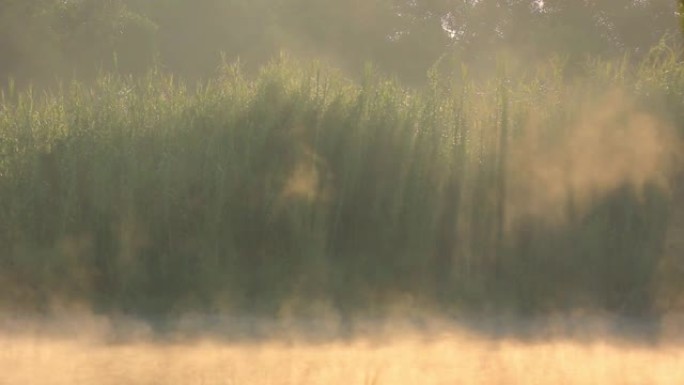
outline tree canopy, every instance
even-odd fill
[[[682,15],[683,1],[665,0],[588,0],[582,1],[540,0],[193,0],[0,0],[0,78],[4,83],[9,76],[39,81],[60,76],[89,77],[102,68],[136,74],[145,71],[153,61],[182,76],[197,78],[209,75],[219,64],[221,52],[231,59],[239,58],[246,66],[255,68],[282,50],[291,51],[303,56],[322,57],[349,71],[359,71],[368,60],[384,71],[410,81],[424,78],[425,73],[441,56],[450,55],[472,66],[484,68],[503,52],[523,58],[527,61],[558,54],[574,60],[587,56],[643,55],[664,36],[678,36],[678,14]]]

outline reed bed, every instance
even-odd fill
[[[499,74],[486,81],[470,79],[466,69],[431,72],[428,87],[409,89],[368,69],[361,83],[354,83],[327,66],[280,57],[254,77],[243,76],[238,65],[224,65],[215,78],[193,88],[157,69],[140,78],[104,74],[93,84],[71,83],[45,93],[6,91],[0,106],[0,307],[13,310],[42,311],[85,303],[99,312],[171,316],[189,312],[243,312],[274,316],[317,316],[331,312],[376,316],[420,307],[447,313],[496,310],[526,314],[582,309],[648,316],[682,308],[681,251],[673,242],[684,230],[675,225],[682,212],[678,151],[684,122],[684,67],[674,51],[662,45],[636,66],[629,61],[588,61],[581,71],[567,71],[559,59],[532,69],[514,70],[501,63]]]

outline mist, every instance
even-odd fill
[[[28,0],[0,2],[0,344],[0,384],[97,383],[305,383],[459,383],[490,384],[557,383],[682,383],[684,316],[684,141],[684,61],[681,2],[661,0],[560,1],[510,0],[449,1],[359,0]]]
[[[511,180],[510,220],[531,216],[547,220],[550,224],[567,219],[566,203],[571,201],[576,215],[583,216],[591,205],[617,189],[626,186],[634,191],[638,199],[642,199],[649,185],[657,186],[668,194],[672,193],[671,176],[677,173],[680,166],[679,152],[682,145],[673,126],[643,110],[620,91],[608,92],[598,100],[585,101],[578,119],[557,131],[550,132],[549,128],[533,121],[522,129],[519,138],[514,141],[509,167],[513,176]]]
[[[211,334],[178,334],[160,341],[141,323],[129,322],[116,326],[101,317],[71,315],[48,323],[16,324],[22,332],[14,335],[5,333],[1,338],[4,348],[0,360],[4,380],[9,383],[70,384],[75,382],[112,384],[127,383],[144,384],[162,382],[173,384],[198,383],[344,384],[351,383],[397,384],[414,383],[438,384],[463,381],[479,384],[526,384],[530,382],[558,382],[566,384],[621,383],[677,384],[684,374],[681,367],[681,336],[678,329],[659,342],[647,341],[626,343],[622,337],[610,332],[601,319],[575,319],[584,325],[570,338],[547,328],[536,328],[535,333],[543,333],[543,338],[524,340],[508,335],[488,336],[435,319],[419,328],[407,323],[370,327],[367,335],[346,339],[334,338],[308,340],[286,328],[263,339],[223,339]]]

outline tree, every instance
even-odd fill
[[[564,25],[574,32],[581,31],[590,31],[592,40],[600,43],[593,46],[589,53],[612,54],[621,54],[626,51],[639,54],[648,52],[649,48],[658,42],[664,35],[674,33],[677,27],[676,10],[676,4],[668,0],[599,0],[569,2],[558,0],[548,0],[544,2],[550,21],[558,25]],[[581,39],[586,41],[582,46],[588,46],[585,37],[580,35],[577,40]]]
[[[636,55],[644,54],[665,35],[672,34],[677,28],[676,3],[666,0],[593,0],[577,1],[555,0],[443,0],[415,1],[397,0],[399,12],[402,18],[410,20],[402,36],[411,36],[415,30],[425,30],[423,24],[429,23],[442,29],[449,37],[448,52],[457,54],[462,60],[477,63],[480,68],[484,62],[492,62],[494,57],[503,51],[508,51],[530,62],[536,58],[543,59],[550,55],[561,54],[572,59],[580,59],[587,55],[623,55],[626,51]]]
[[[0,2],[0,85],[10,77],[26,82],[43,83],[59,77],[75,75],[80,78],[92,76],[100,69],[114,70],[115,54],[119,62],[117,70],[128,72],[140,72],[148,68],[154,55],[155,25],[144,16],[134,12],[121,0],[75,0],[71,1],[49,0],[25,0],[19,1],[5,0]]]
[[[60,2],[56,8],[57,19],[51,28],[59,36],[62,50],[70,60],[69,63],[73,71],[82,76],[90,76],[100,69],[114,70],[127,73],[142,73],[152,64],[156,47],[156,25],[145,16],[132,10],[123,0],[78,0],[80,1]]]
[[[130,0],[130,8],[147,17],[158,26],[156,40],[160,61],[170,70],[186,77],[194,79],[210,75],[218,68],[222,53],[232,60],[239,59],[245,65],[256,67],[279,51],[278,38],[281,34],[277,24],[277,11],[283,0],[169,0],[160,2],[156,0]]]
[[[283,50],[307,57],[323,57],[351,73],[360,73],[366,61],[372,61],[382,70],[412,83],[424,81],[427,70],[442,57],[449,55],[484,72],[494,69],[497,56],[505,52],[529,63],[559,54],[580,62],[586,55],[623,55],[626,51],[636,56],[644,54],[666,34],[675,35],[679,23],[676,10],[684,13],[683,3],[669,0],[266,0],[19,0],[0,0],[0,82],[11,76],[37,81],[58,76],[90,77],[101,68],[129,73],[142,73],[156,59],[170,71],[191,79],[209,76],[219,65],[222,52],[231,60],[239,58],[248,68],[256,68]]]
[[[13,1],[0,1],[0,84],[5,83],[9,77],[21,78],[34,74],[42,74],[51,66],[61,66],[62,58],[58,49],[54,48],[57,42],[51,30],[54,15],[52,11],[53,1],[47,0],[35,0]]]

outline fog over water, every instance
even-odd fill
[[[409,322],[357,322],[357,334],[341,337],[330,331],[312,332],[309,325],[299,328],[288,325],[262,325],[261,337],[228,330],[237,321],[226,316],[222,331],[204,332],[191,326],[163,336],[155,333],[143,323],[130,320],[112,320],[84,315],[39,322],[4,318],[0,342],[0,384],[297,384],[517,384],[680,384],[684,376],[684,337],[676,334],[682,327],[681,319],[660,330],[657,337],[651,336],[651,326],[635,324],[631,321],[585,317],[531,322],[503,320],[499,327],[483,319],[461,324],[435,321]],[[200,317],[192,317],[185,324],[200,323]],[[522,330],[534,324],[534,333]],[[21,324],[22,332],[13,329]]]

